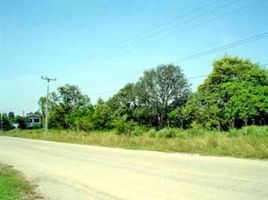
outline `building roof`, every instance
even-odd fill
[[[25,117],[29,118],[41,118],[43,117],[39,114],[30,114]]]

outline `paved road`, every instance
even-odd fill
[[[229,200],[238,199],[246,200],[249,199],[268,199],[268,161],[249,160],[192,155],[172,153],[165,153],[145,151],[126,150],[92,146],[79,145],[24,139],[4,137],[0,137],[0,161],[12,165],[38,184],[40,191],[44,194],[47,199],[56,200],[85,200],[89,199],[130,200],[150,200],[217,199]]]

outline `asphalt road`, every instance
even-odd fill
[[[85,200],[89,199],[130,200],[152,200],[215,199],[234,200],[238,199],[247,200],[268,199],[268,161],[264,161],[192,155],[185,154],[152,152],[150,151],[128,150],[91,146],[59,143],[53,142],[24,139],[5,137],[0,137],[0,162],[9,164],[20,170],[29,178],[39,185],[39,189],[44,196],[48,199],[55,200]]]

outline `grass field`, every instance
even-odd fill
[[[132,149],[152,150],[168,152],[173,152],[196,153],[204,155],[230,156],[235,157],[247,158],[268,159],[268,126],[261,127],[251,126],[252,127],[247,127],[237,130],[231,130],[227,132],[209,131],[201,129],[190,129],[186,130],[169,128],[158,131],[151,129],[142,133],[126,135],[119,135],[114,132],[116,131],[95,131],[87,133],[68,130],[52,130],[45,135],[42,130],[27,130],[23,131],[19,130],[13,130],[5,133],[5,135],[11,136],[54,141],[83,144],[89,144],[112,147],[116,147]]]
[[[0,164],[0,200],[27,200],[42,199],[35,191],[35,186],[24,178],[21,174],[10,166]]]

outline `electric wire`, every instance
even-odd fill
[[[146,35],[141,38],[136,39],[136,41],[134,37],[134,41],[130,41],[128,44],[128,47],[130,43],[133,44],[139,41],[141,41],[149,38],[155,35],[156,34],[160,34],[164,32],[169,32],[167,31],[172,30],[178,26],[184,24],[186,24],[193,21],[193,20],[198,19],[203,16],[216,11],[220,9],[222,9],[231,5],[237,2],[238,1],[234,0],[225,4],[209,10],[201,14],[196,15],[193,17],[189,19],[185,20],[181,23],[177,23],[173,25],[172,26],[172,27],[164,29],[165,30],[159,30],[155,33],[151,33]],[[189,15],[197,12],[204,9],[209,7],[209,6],[217,3],[220,1],[216,1],[212,3],[211,3],[194,10],[190,11],[189,12],[184,14],[181,16],[182,18]],[[103,53],[99,56],[102,58],[104,57],[102,56],[108,57],[114,54],[116,50],[121,50],[123,47],[119,45],[114,48],[116,49],[110,48],[111,50],[107,52],[113,53],[111,54],[106,54],[108,53],[103,54]],[[123,44],[124,48],[126,45],[126,41],[121,43]],[[170,21],[172,21],[177,18],[177,19],[181,18],[179,16]],[[65,76],[60,76],[60,78],[64,77]],[[89,61],[91,62],[95,61],[93,60]],[[160,25],[159,28],[161,27]]]

